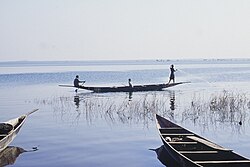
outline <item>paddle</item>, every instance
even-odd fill
[[[58,86],[65,87],[74,87],[76,86],[70,85],[60,85]]]

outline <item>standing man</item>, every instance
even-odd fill
[[[174,72],[178,71],[176,70],[178,69],[174,69],[174,65],[172,64],[170,67],[170,73],[169,82],[167,83],[168,85],[171,81],[172,79],[173,81],[174,84],[175,82],[175,77]]]
[[[132,88],[133,87],[131,81],[130,77],[128,80],[129,87]]]

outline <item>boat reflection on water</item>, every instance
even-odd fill
[[[165,148],[163,144],[162,146],[161,146],[158,148],[154,149],[150,149],[150,150],[155,151],[156,154],[158,159],[161,163],[167,167],[182,167],[180,166],[176,163],[175,164],[176,160],[175,162]]]
[[[84,95],[86,94],[76,94],[74,97],[74,101],[76,108],[79,108],[80,102],[80,101],[84,99]],[[129,101],[132,101],[132,98],[133,92],[128,92],[128,97]]]
[[[10,146],[9,146],[6,148],[1,152],[0,153],[0,165],[1,167],[3,166],[12,165],[14,164],[16,160],[19,155],[25,152],[33,152],[38,150],[37,148],[33,148],[33,149],[28,151],[20,147]]]

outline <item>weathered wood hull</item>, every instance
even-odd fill
[[[19,132],[21,128],[25,122],[28,116],[29,115],[34,112],[38,110],[37,109],[27,114],[21,116],[14,119],[12,119],[6,122],[3,123],[5,123],[13,126],[13,129],[9,132],[5,134],[1,134],[0,137],[0,152],[2,151],[12,142]]]
[[[220,167],[224,166],[231,167],[250,167],[250,160],[242,156],[237,154],[231,150],[227,149],[212,142],[204,138],[199,136],[192,132],[179,126],[160,116],[156,114],[156,118],[158,131],[165,148],[164,152],[172,159],[172,161],[182,167]]]
[[[132,92],[149,91],[161,91],[166,88],[172,87],[177,85],[187,83],[185,82],[177,82],[179,83],[163,84],[159,84],[141,85],[135,85],[132,87],[127,86],[113,87],[98,87],[80,86],[76,88],[78,88],[100,93],[101,92]]]

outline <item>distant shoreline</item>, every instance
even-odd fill
[[[212,58],[210,59],[155,59],[135,60],[70,60],[54,61],[56,60],[48,61],[43,61],[45,60],[39,61],[31,61],[27,60],[23,61],[0,61],[0,67],[3,66],[21,65],[30,66],[52,66],[50,65],[57,66],[64,66],[68,64],[71,66],[88,65],[122,65],[131,64],[136,65],[145,64],[143,65],[152,64],[172,64],[181,62],[184,63],[188,62],[186,63],[194,62],[192,63],[203,62],[217,62],[226,63],[224,62],[230,63],[235,62],[235,61],[244,63],[249,63],[250,59],[250,58],[238,58],[220,59],[216,59]]]

